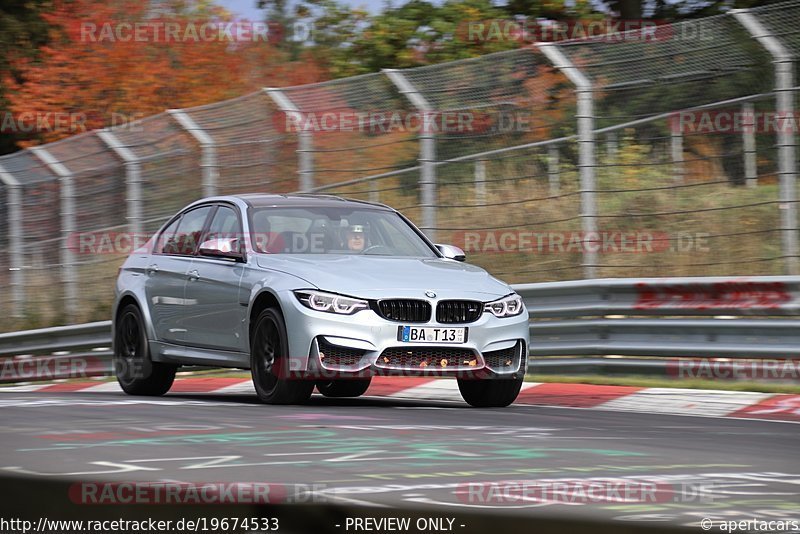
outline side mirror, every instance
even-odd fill
[[[435,244],[436,248],[440,251],[445,258],[451,259],[462,262],[466,261],[466,256],[463,250],[458,247],[452,245],[442,244]]]
[[[228,259],[239,261],[244,261],[244,255],[241,250],[240,242],[238,238],[215,238],[204,241],[199,248],[199,254],[205,256],[209,256],[217,258]]]

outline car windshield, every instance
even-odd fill
[[[435,253],[404,219],[394,212],[380,209],[341,207],[257,207],[250,210],[251,231],[255,249],[260,252],[275,254],[358,254],[400,257],[436,257]]]

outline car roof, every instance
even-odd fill
[[[253,193],[236,195],[234,196],[243,201],[252,207],[276,207],[280,206],[295,207],[305,206],[312,207],[364,207],[395,211],[391,208],[383,204],[364,201],[355,199],[351,199],[333,195],[311,194],[278,194]]]

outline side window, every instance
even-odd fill
[[[179,216],[161,233],[154,249],[157,253],[170,254],[176,253],[172,251],[175,247],[175,234],[181,219]]]
[[[235,210],[227,206],[220,206],[217,210],[210,224],[207,232],[203,238],[203,241],[229,238],[237,238],[242,245],[242,234],[237,214]]]
[[[203,229],[205,222],[213,207],[211,206],[204,206],[190,211],[184,214],[173,237],[168,240],[164,247],[164,253],[170,254],[187,255],[192,255],[196,249],[199,242],[200,235]]]

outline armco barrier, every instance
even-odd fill
[[[571,356],[561,361],[549,360],[549,365],[577,369],[594,365],[640,368],[662,368],[658,364],[645,362],[635,365],[623,359],[583,360],[579,358],[606,355],[660,357],[779,359],[800,359],[800,276],[730,278],[712,277],[633,279],[602,279],[516,285],[511,287],[523,297],[531,318],[531,356]],[[0,334],[0,357],[53,355],[59,359],[86,355],[110,361],[111,321]]]
[[[532,318],[570,317],[620,315],[653,316],[800,316],[800,277],[791,276],[731,277],[645,278],[614,278],[514,285],[514,288],[524,299]]]
[[[74,352],[79,351],[87,351],[104,348],[109,351],[111,347],[111,321],[103,321],[84,324],[31,330],[19,332],[0,334],[0,357],[23,355],[41,355],[64,351]]]

